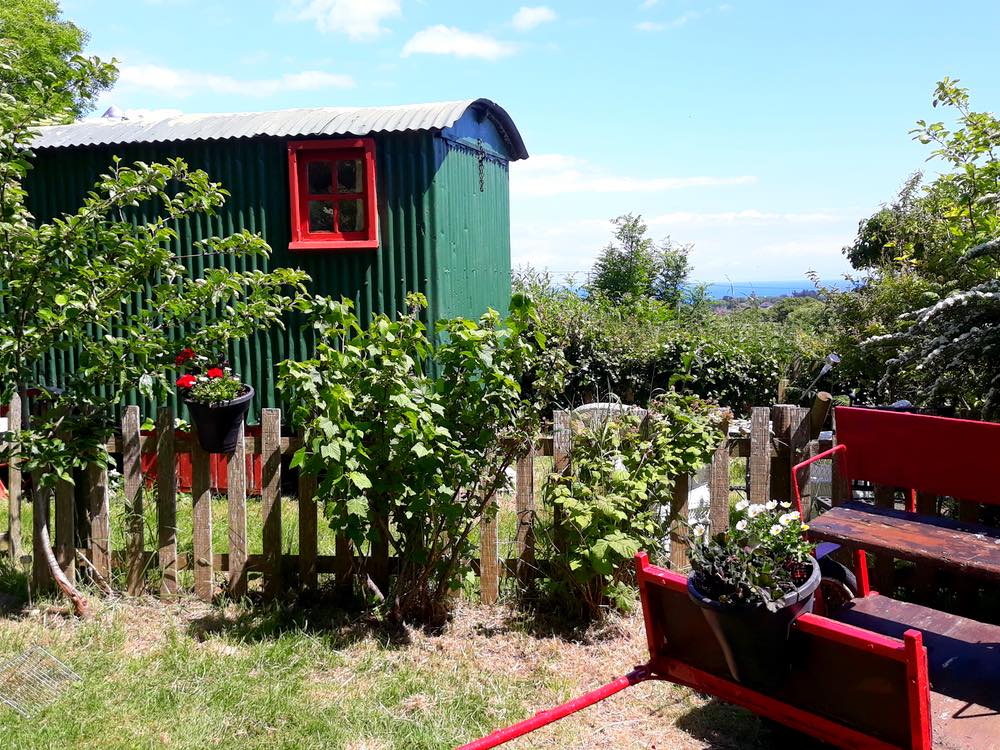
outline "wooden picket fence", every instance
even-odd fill
[[[216,594],[216,572],[225,572],[226,592],[237,599],[247,593],[250,574],[261,574],[263,596],[276,597],[288,587],[316,588],[320,575],[332,575],[338,585],[349,586],[352,571],[358,569],[355,551],[346,538],[338,538],[332,556],[318,553],[319,510],[315,498],[315,479],[301,474],[297,482],[299,554],[282,554],[282,458],[297,451],[300,439],[281,435],[281,410],[263,409],[260,437],[245,435],[228,461],[228,537],[226,551],[213,550],[210,459],[193,436],[174,433],[174,414],[167,407],[159,410],[154,434],[140,434],[140,412],[134,405],[124,410],[120,436],[109,441],[108,451],[122,457],[126,518],[124,549],[112,550],[107,469],[91,466],[82,492],[60,482],[52,498],[43,496],[35,503],[32,566],[32,583],[36,591],[52,586],[50,571],[40,550],[41,508],[48,512],[54,498],[54,554],[71,582],[82,574],[98,582],[111,580],[112,569],[123,570],[127,593],[136,595],[146,590],[148,569],[159,568],[159,594],[166,599],[179,594],[178,571],[193,570],[194,594],[209,602]],[[829,406],[826,401],[810,409],[788,406],[753,408],[750,435],[733,433],[716,448],[710,464],[708,522],[716,529],[728,527],[731,489],[730,460],[747,457],[747,495],[752,502],[791,498],[791,465],[825,447],[816,438]],[[564,471],[569,465],[571,445],[571,412],[555,412],[551,434],[540,437],[529,454],[518,462],[512,502],[517,521],[512,559],[500,559],[499,513],[491,513],[481,522],[478,567],[483,603],[496,602],[504,575],[526,580],[536,573],[536,517],[535,461],[550,456],[553,471]],[[177,524],[178,472],[166,471],[181,453],[190,453],[193,518],[192,553],[178,554]],[[260,507],[263,523],[262,554],[247,554],[247,458],[259,454],[261,466]],[[671,532],[669,564],[684,570],[688,557],[682,522],[689,516],[690,477],[681,477],[674,487],[670,510],[678,521]],[[15,560],[20,559],[22,478],[15,459],[9,468],[7,545]],[[155,454],[156,549],[145,548],[144,492],[147,479],[142,470],[143,454]],[[10,405],[9,422],[14,429],[20,423],[18,399]],[[388,549],[371,551],[386,558],[372,562],[389,568]]]

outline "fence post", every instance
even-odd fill
[[[123,449],[123,480],[125,491],[126,521],[126,563],[127,569],[126,584],[127,592],[131,595],[140,595],[144,586],[145,570],[144,547],[143,479],[141,461],[140,426],[139,406],[126,406],[122,421]]]
[[[674,482],[671,501],[671,515],[672,521],[670,535],[670,565],[672,570],[683,570],[688,564],[688,550],[687,537],[684,526],[688,519],[688,505],[690,486],[690,477],[685,474],[677,477]]]
[[[112,557],[110,523],[108,477],[107,466],[90,463],[87,468],[87,485],[89,502],[90,540],[90,561],[98,576],[103,577],[106,582],[111,580]]]
[[[829,392],[821,391],[816,394],[811,408],[809,417],[810,425],[809,429],[810,439],[814,440],[819,438],[820,433],[827,420],[832,404],[832,397]]]
[[[315,588],[317,584],[317,509],[315,500],[316,480],[314,476],[308,475],[300,471],[298,487],[299,555],[300,582],[303,588]]]
[[[160,591],[161,597],[171,597],[177,593],[177,545],[176,522],[176,464],[174,418],[172,410],[168,407],[161,407],[158,412],[157,421],[157,518],[159,566],[161,571],[161,580]]]
[[[791,441],[795,406],[780,404],[772,407],[771,411],[772,429],[776,454],[771,460],[771,482],[768,500],[790,501],[793,493],[790,484],[791,476],[791,468],[793,464],[791,452]]]
[[[791,417],[791,424],[789,432],[788,448],[789,452],[789,485],[790,493],[787,502],[793,502],[794,494],[794,485],[798,479],[803,496],[809,488],[805,486],[809,477],[808,470],[804,472],[804,477],[796,477],[793,468],[798,463],[806,459],[809,454],[811,423],[811,410],[804,407],[793,407]]]
[[[238,435],[235,449],[228,457],[228,488],[227,499],[229,526],[228,531],[229,564],[228,569],[229,592],[231,596],[237,599],[243,598],[247,592],[247,580],[246,495],[246,475],[247,471],[246,460],[245,428],[242,422],[238,429]]]
[[[499,596],[499,540],[498,507],[497,496],[493,495],[488,499],[480,521],[480,587],[481,602],[488,605],[495,604]]]
[[[555,474],[566,474],[570,468],[570,456],[572,444],[571,419],[570,411],[553,411],[553,469]],[[564,553],[566,548],[566,540],[563,531],[563,521],[561,507],[557,505],[551,509],[553,522],[553,545],[557,552]]]
[[[728,530],[730,521],[729,515],[730,507],[729,503],[730,485],[730,454],[728,436],[728,419],[721,424],[723,439],[714,451],[711,461],[709,484],[709,495],[710,499],[709,518],[710,527],[713,534]]]
[[[770,407],[753,407],[751,415],[751,439],[749,466],[750,476],[750,502],[756,504],[766,503],[769,499],[770,487],[771,458],[770,423]]]
[[[22,553],[21,535],[22,531],[21,520],[22,498],[22,475],[18,466],[19,462],[16,453],[12,453],[9,460],[8,473],[8,535],[10,556],[15,566],[19,566]],[[20,432],[22,419],[21,413],[21,397],[16,391],[9,405],[8,418],[8,428],[10,432],[15,433]]]
[[[528,453],[517,462],[516,472],[516,494],[515,498],[517,523],[517,578],[521,586],[528,585],[535,566],[534,531],[535,508],[534,487],[534,466],[535,446],[532,445]]]
[[[212,506],[211,457],[201,446],[196,430],[192,428],[191,439],[191,454],[192,474],[191,485],[193,524],[193,551],[194,585],[196,596],[205,602],[211,602],[214,594],[214,553],[212,541]]]
[[[281,411],[277,409],[263,409],[261,418],[262,428],[261,460],[262,466],[261,491],[261,507],[263,522],[264,594],[266,598],[274,598],[281,589],[281,483]]]

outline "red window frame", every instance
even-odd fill
[[[291,209],[291,239],[289,250],[374,249],[379,246],[374,147],[374,140],[370,138],[293,141],[288,144],[289,174]],[[307,166],[310,162],[343,160],[352,157],[362,161],[362,184],[360,193],[347,193],[311,194],[308,187]],[[339,203],[347,200],[364,200],[365,227],[363,231],[339,232]],[[310,231],[309,216],[309,203],[316,200],[334,203],[334,231],[324,232]]]

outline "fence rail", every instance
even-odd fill
[[[260,575],[263,595],[273,598],[291,586],[314,588],[320,575],[333,575],[338,585],[348,585],[361,560],[346,538],[337,538],[333,554],[319,554],[315,479],[301,474],[296,488],[299,553],[282,553],[282,460],[300,448],[300,438],[281,435],[281,412],[276,409],[263,409],[259,435],[245,435],[226,463],[228,534],[224,551],[212,548],[213,457],[202,451],[194,435],[174,431],[174,415],[167,407],[158,411],[155,433],[141,434],[139,407],[129,406],[122,415],[121,434],[108,441],[108,451],[122,460],[125,510],[124,546],[112,550],[110,495],[107,470],[91,466],[81,490],[62,482],[51,497],[43,493],[35,499],[32,582],[35,590],[49,588],[53,582],[41,549],[40,524],[54,502],[55,552],[61,568],[72,581],[81,576],[110,582],[112,570],[123,571],[127,593],[135,595],[147,590],[147,571],[158,568],[160,596],[169,599],[180,593],[179,571],[193,571],[193,593],[209,601],[216,593],[216,573],[224,573],[227,593],[239,597],[247,592],[250,574]],[[749,435],[732,433],[717,447],[707,468],[707,500],[692,501],[691,477],[679,477],[669,504],[675,520],[670,536],[669,565],[683,569],[688,561],[682,525],[694,512],[716,529],[728,527],[731,489],[730,462],[745,457],[748,468],[747,494],[752,501],[791,500],[791,465],[828,446],[818,443],[817,411],[790,406],[754,408]],[[479,574],[482,602],[495,603],[506,575],[525,581],[536,571],[536,524],[538,514],[535,463],[550,456],[553,471],[563,471],[569,466],[571,443],[570,412],[555,412],[552,434],[538,438],[530,453],[517,463],[512,495],[504,501],[516,517],[512,558],[501,559],[499,513],[491,511],[481,523],[479,559],[473,562]],[[178,460],[190,459],[192,516],[191,552],[177,552]],[[19,557],[20,523],[24,484],[15,458],[8,469],[8,549],[16,561]],[[261,554],[249,554],[247,534],[248,486],[256,482],[254,458],[259,457],[259,509],[262,519]],[[149,499],[156,503],[155,549],[145,547],[144,505]],[[395,563],[387,549],[372,549],[373,566],[390,572]],[[12,428],[20,424],[18,399],[13,400],[7,415]],[[144,460],[152,454],[156,459],[155,479]],[[502,499],[493,497],[494,511]]]

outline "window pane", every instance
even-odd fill
[[[337,161],[337,186],[338,192],[345,193],[358,193],[362,191],[361,176],[361,161],[356,159],[354,160]]]
[[[341,232],[357,232],[365,230],[364,200],[346,200],[339,203],[339,223]]]
[[[334,231],[334,211],[332,202],[316,201],[309,201],[309,232],[330,232]]]
[[[307,179],[308,189],[310,194],[323,194],[332,193],[332,163],[327,161],[314,161],[307,164]]]

